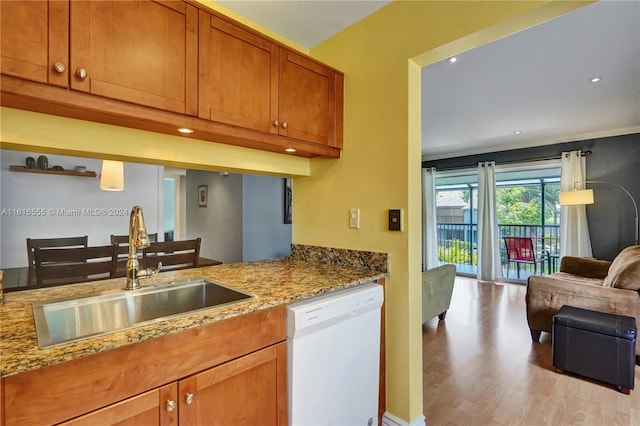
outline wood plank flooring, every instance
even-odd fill
[[[624,395],[609,385],[569,374],[558,374],[552,368],[551,335],[543,332],[540,343],[532,343],[526,321],[525,300],[526,285],[516,284],[493,284],[457,276],[450,309],[445,320],[439,322],[437,317],[423,325],[424,412],[428,425],[640,425],[640,366],[635,367],[635,388],[630,395]]]

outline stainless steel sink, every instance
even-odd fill
[[[153,285],[134,291],[108,292],[93,295],[34,302],[33,307],[39,348],[52,346],[94,336],[101,335],[186,314],[213,307],[217,307],[246,300],[254,296],[202,278],[193,278]]]

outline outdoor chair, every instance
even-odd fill
[[[537,258],[532,238],[528,237],[502,237],[505,243],[507,259],[507,278],[509,275],[509,266],[512,262],[516,264],[517,276],[520,279],[520,264],[532,264],[534,268],[534,276],[537,272],[537,264],[540,264],[540,274],[544,273],[544,262],[549,260],[548,252],[545,249]]]

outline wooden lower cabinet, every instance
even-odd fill
[[[178,385],[180,402],[179,425],[207,425],[211,426],[244,425],[287,425],[286,370],[286,343],[281,343],[213,368],[180,381]]]
[[[155,425],[165,426],[176,425],[205,425],[209,426],[248,425],[287,425],[286,372],[286,343],[283,342],[193,375],[187,378],[127,399],[63,423],[64,426],[116,425],[120,426]]]
[[[252,425],[283,425],[287,424],[286,361],[286,330],[284,305],[232,318],[68,361],[2,378],[0,382],[0,426],[20,426],[54,424],[77,425]]]
[[[152,390],[74,419],[60,424],[64,426],[77,426],[116,425],[123,426],[154,425],[168,426],[178,424],[178,408],[176,403],[177,395],[177,384],[173,383],[158,389]],[[168,401],[173,401],[174,406],[170,406]]]

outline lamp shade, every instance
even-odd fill
[[[592,204],[594,203],[593,190],[591,189],[582,190],[562,191],[559,195],[559,199],[560,205],[579,205]]]
[[[124,179],[123,162],[119,161],[103,160],[100,181],[100,189],[108,191],[124,191]]]

